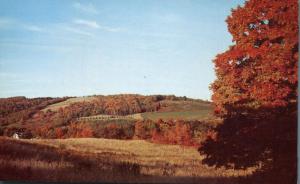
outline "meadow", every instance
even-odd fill
[[[43,109],[41,110],[44,112],[46,112],[48,110],[54,111],[58,111],[61,108],[63,108],[75,103],[80,102],[89,102],[94,100],[95,98],[96,97],[92,97],[88,96],[90,97],[75,97],[69,98],[64,101],[50,105]]]
[[[143,119],[149,119],[155,121],[160,120],[158,119],[167,120],[173,119],[188,120],[206,120],[214,118],[213,114],[211,109],[205,109],[201,110],[186,111],[168,112],[152,112],[142,113],[141,115]]]
[[[101,139],[90,138],[72,139],[47,139],[17,140],[1,137],[0,140],[0,178],[8,180],[52,181],[55,182],[59,181],[78,182],[82,181],[87,182],[123,182],[138,183],[142,182],[165,183],[228,183],[237,183],[241,180],[252,174],[255,168],[251,168],[246,170],[230,170],[222,168],[217,169],[213,167],[209,167],[201,163],[203,156],[200,155],[195,147],[185,147],[177,145],[170,145],[156,144],[141,140],[127,140]]]

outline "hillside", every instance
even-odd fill
[[[115,105],[120,107],[117,108],[127,108],[127,110],[137,105],[139,109],[136,111],[147,112],[151,111],[164,112],[175,112],[188,111],[207,110],[211,110],[211,104],[209,101],[205,101],[197,99],[192,99],[184,97],[178,97],[171,95],[168,96],[158,95],[145,96],[139,95],[123,94],[125,95],[116,95],[102,96],[98,95],[82,97],[75,97],[69,98],[61,102],[55,103],[48,106],[41,110],[44,112],[49,111],[59,111],[59,109],[63,109],[77,103],[83,103],[87,102],[99,104],[100,103],[105,106],[109,106],[111,101]],[[116,114],[121,115],[128,114],[132,114],[132,112],[122,112],[119,111],[115,112],[107,112],[103,114]],[[153,105],[154,102],[156,108],[145,108],[148,106]],[[121,107],[125,105],[127,107]]]
[[[46,112],[48,110],[53,111],[57,111],[61,108],[64,108],[72,104],[79,102],[91,102],[97,98],[93,97],[71,97],[73,98],[69,98],[61,102],[55,103],[45,107],[45,108],[41,110],[44,112]]]
[[[82,97],[77,97],[30,99],[23,97],[1,99],[1,104],[3,108],[0,120],[0,135],[11,136],[17,132],[24,138],[38,137],[49,138],[89,137],[117,138],[130,139],[134,137],[135,125],[135,121],[152,121],[153,123],[159,120],[168,121],[174,120],[195,121],[210,121],[216,119],[212,114],[212,106],[210,102],[197,99],[192,99],[184,97],[177,97],[173,95],[154,95],[146,96],[134,94],[122,94],[120,95],[107,95],[109,96],[98,95]]]

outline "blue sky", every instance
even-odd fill
[[[235,8],[239,4],[243,4],[244,0],[220,0],[216,1],[206,0],[108,0],[82,1],[60,0],[0,0],[0,97],[21,96],[33,97],[44,96],[78,96],[98,94],[118,94],[122,93],[155,94],[172,94],[210,100],[211,93],[209,85],[215,78],[212,60],[216,54],[226,50],[231,43],[232,36],[228,33],[225,19],[230,13],[231,8]]]

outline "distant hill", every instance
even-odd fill
[[[65,108],[77,103],[97,103],[104,100],[107,106],[107,101],[116,102],[117,113],[113,112],[105,112],[101,114],[93,115],[89,116],[79,117],[82,120],[92,120],[107,119],[107,114],[122,115],[117,117],[112,117],[109,119],[126,119],[130,118],[139,120],[142,119],[148,119],[155,120],[162,119],[166,120],[171,119],[194,120],[200,120],[210,118],[212,117],[212,105],[210,102],[197,99],[194,99],[183,97],[156,95],[148,96],[134,95],[125,95],[96,96],[74,97],[58,103],[52,104],[43,109],[44,112],[49,111],[57,111],[61,108]],[[132,108],[136,108],[136,103],[138,105],[137,109],[128,112],[128,109]],[[152,106],[149,108],[146,106]],[[138,113],[132,113],[133,111]]]
[[[33,134],[36,136],[42,136],[50,138],[55,137],[62,131],[61,135],[69,132],[70,126],[77,122],[100,120],[112,122],[133,122],[137,120],[149,120],[156,121],[160,119],[167,120],[173,119],[188,120],[205,120],[214,118],[212,111],[212,102],[197,99],[193,99],[185,97],[179,97],[172,95],[150,95],[146,96],[135,94],[121,94],[119,95],[97,95],[81,97],[47,98],[28,98],[22,97],[4,98],[0,99],[0,135],[5,135],[10,136],[16,132],[21,132],[29,137]],[[79,128],[84,130],[84,127]]]
[[[60,102],[52,104],[41,110],[46,112],[47,110],[56,111],[60,109],[60,108],[64,108],[76,103],[95,102],[93,103],[112,101],[118,103],[118,105],[125,105],[129,106],[138,104],[139,108],[143,108],[140,106],[145,106],[149,105],[154,102],[160,102],[160,108],[157,110],[161,112],[183,111],[187,111],[211,108],[211,102],[198,99],[194,99],[185,97],[179,97],[172,95],[154,95],[146,96],[134,94],[122,94],[118,95],[111,95],[105,96],[99,95],[79,97],[72,97]],[[143,111],[147,111],[150,109],[146,109]],[[116,112],[112,114],[117,114]],[[149,110],[152,111],[154,110]]]

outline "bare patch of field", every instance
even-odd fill
[[[193,120],[204,120],[215,119],[215,117],[213,115],[212,110],[208,109],[202,109],[204,110],[185,111],[167,112],[151,112],[141,113],[142,118],[145,119],[149,119],[155,121],[156,121],[159,119],[168,120],[173,119],[188,120],[186,121]]]
[[[166,112],[181,111],[190,111],[207,110],[212,110],[212,104],[208,102],[198,101],[176,101],[168,100],[164,100],[162,101],[161,102],[161,109],[158,111],[162,112]]]
[[[63,108],[68,106],[74,103],[79,102],[90,102],[97,99],[98,98],[91,96],[87,96],[89,97],[78,97],[70,98],[62,102],[57,103],[50,105],[43,109],[41,110],[45,112],[48,110],[55,111],[56,111],[60,108]]]

